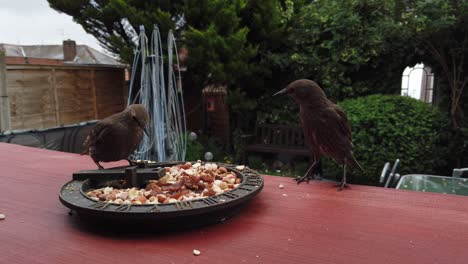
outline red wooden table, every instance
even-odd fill
[[[68,215],[68,210],[58,201],[58,193],[62,185],[71,179],[71,174],[76,171],[95,168],[95,164],[86,156],[30,148],[2,143],[0,147],[0,213],[6,214],[6,220],[0,220],[0,263],[224,263],[413,263],[468,263],[468,197],[397,190],[353,185],[352,190],[339,192],[331,184],[318,182],[297,185],[289,178],[265,176],[265,188],[239,215],[222,223],[190,231],[146,235],[141,237],[133,234],[116,234],[94,231],[83,227],[77,217]],[[200,256],[192,255],[193,248],[202,251]],[[285,188],[279,189],[278,184],[283,184]]]

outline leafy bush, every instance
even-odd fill
[[[447,121],[438,109],[420,101],[407,97],[392,95],[373,95],[355,99],[346,100],[339,104],[345,111],[351,124],[353,135],[354,151],[356,158],[366,171],[365,175],[357,170],[350,171],[350,182],[362,184],[377,185],[382,168],[387,161],[394,162],[398,157],[401,161],[399,174],[422,173],[427,174],[436,173],[438,169],[443,167],[448,156],[448,145],[442,141],[447,130]],[[342,175],[342,168],[329,160],[324,160],[324,176],[334,176],[340,179]]]
[[[257,122],[261,123],[278,124],[292,125],[297,126],[299,123],[299,109],[296,103],[288,96],[283,95],[281,96],[272,97],[272,95],[265,95],[260,97],[258,101],[264,103],[258,104],[257,117]]]
[[[211,152],[213,155],[213,162],[225,162],[229,158],[225,150],[223,145],[216,141],[216,139],[207,136],[202,134],[197,134],[197,139],[192,141],[193,140],[187,140],[187,148],[185,161],[190,161],[205,160],[204,155],[207,152]]]
[[[249,167],[254,169],[257,170],[263,169],[264,165],[263,161],[261,156],[255,155],[249,155],[247,159],[247,160]]]
[[[200,143],[203,147],[204,148],[203,153],[210,152],[213,154],[213,162],[224,162],[227,154],[226,147],[225,145],[221,143],[215,138],[210,137],[206,135],[200,134],[198,139]],[[203,158],[200,160],[204,160],[204,156]]]
[[[204,149],[202,145],[199,141],[195,140],[187,140],[187,145],[186,156],[185,160],[188,161],[192,161],[203,160],[204,153]]]

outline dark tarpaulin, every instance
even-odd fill
[[[97,121],[90,121],[73,125],[44,129],[20,130],[7,131],[0,134],[0,142],[10,143],[20,145],[53,150],[75,153],[81,153],[83,150],[83,143],[92,128]]]

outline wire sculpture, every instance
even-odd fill
[[[185,161],[187,143],[186,128],[186,119],[181,82],[177,81],[181,79],[178,55],[176,43],[172,30],[168,32],[167,49],[168,54],[167,59],[168,66],[167,77],[167,87],[165,81],[163,48],[159,28],[154,25],[149,45],[144,26],[140,26],[140,33],[138,37],[138,41],[139,45],[134,53],[127,105],[136,103],[143,104],[149,113],[149,125],[148,129],[149,137],[145,135],[138,149],[132,157],[134,159],[160,161]],[[140,67],[140,86],[138,90],[134,90],[135,82],[135,77]],[[177,75],[173,68],[177,68]]]

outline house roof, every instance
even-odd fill
[[[4,51],[6,57],[27,58],[54,60],[63,61],[63,65],[98,65],[102,66],[125,67],[125,64],[121,63],[113,58],[90,47],[85,45],[76,45],[76,55],[74,59],[69,61],[64,61],[63,45],[24,45],[4,44],[0,44],[0,50]]]

